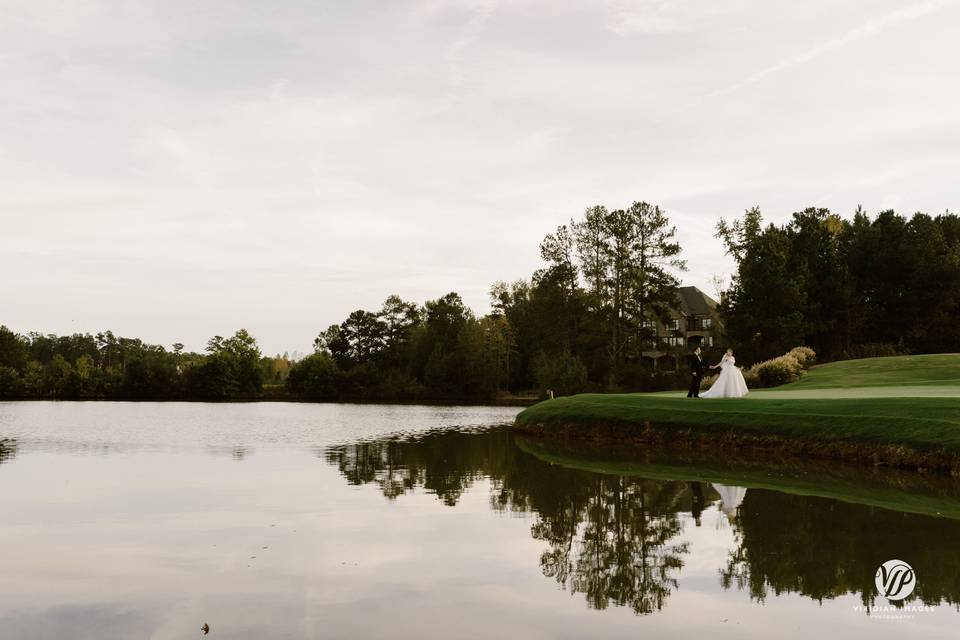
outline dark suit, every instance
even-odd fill
[[[688,356],[688,364],[691,374],[691,383],[687,398],[694,398],[699,397],[699,391],[704,369],[702,360],[697,353],[693,353]]]

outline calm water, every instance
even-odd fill
[[[644,459],[642,453],[579,449],[524,440],[503,429],[517,409],[491,408],[287,404],[0,403],[0,638],[195,638],[206,621],[214,638],[503,638],[780,637],[953,637],[960,617],[960,489],[949,481],[885,472],[811,466],[791,473],[746,461]],[[879,564],[894,557],[908,561],[917,573],[916,589],[901,609],[875,594],[874,576]]]

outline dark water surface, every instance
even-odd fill
[[[512,421],[516,408],[285,404],[43,403],[0,403],[0,638],[161,639],[197,637],[204,621],[211,626],[210,638],[466,638],[811,637],[954,637],[960,620],[960,489],[954,481],[886,471],[744,460],[652,459],[643,453],[572,447],[520,438],[501,426]],[[901,558],[916,570],[915,590],[896,607],[878,594],[873,580],[881,562]]]

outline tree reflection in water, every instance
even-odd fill
[[[533,538],[547,542],[548,548],[540,557],[541,571],[574,593],[583,593],[589,605],[602,610],[611,604],[630,607],[639,614],[660,610],[677,583],[676,577],[689,546],[678,539],[683,529],[678,514],[696,508],[697,500],[686,482],[664,482],[595,474],[544,463],[514,447],[509,431],[497,429],[478,432],[435,432],[411,439],[399,437],[342,445],[326,449],[323,454],[327,461],[336,465],[350,484],[374,484],[391,500],[419,487],[437,495],[446,505],[455,506],[463,492],[478,479],[490,478],[493,487],[490,499],[492,509],[535,513],[537,517],[531,529]]]
[[[676,540],[683,530],[677,515],[681,496],[686,487],[684,483],[654,482],[613,476],[596,478],[590,483],[591,493],[569,502],[557,513],[538,513],[538,520],[532,527],[532,537],[548,543],[549,549],[542,554],[540,561],[544,575],[552,577],[575,593],[583,593],[591,607],[602,610],[611,604],[631,607],[636,613],[650,613],[661,609],[677,582],[675,575],[683,565],[682,556],[688,552],[688,544]]]
[[[490,478],[490,505],[493,510],[536,514],[530,534],[547,545],[540,558],[542,573],[573,593],[583,594],[590,607],[627,606],[640,615],[661,610],[675,588],[690,545],[681,538],[685,521],[699,527],[701,511],[713,504],[720,508],[720,495],[709,482],[653,479],[585,470],[569,464],[553,464],[518,448],[507,428],[471,431],[435,431],[415,437],[395,437],[330,447],[320,452],[352,484],[375,484],[390,501],[415,489],[427,490],[452,507],[475,481]],[[745,589],[753,600],[763,603],[772,594],[796,593],[820,601],[848,593],[857,594],[866,607],[875,604],[874,572],[881,563],[894,557],[908,561],[918,573],[918,584],[912,597],[927,604],[960,603],[960,550],[954,543],[960,536],[960,521],[765,489],[749,489],[738,506],[727,505],[736,543],[724,567],[718,567],[721,587]]]
[[[874,574],[883,562],[895,558],[904,560],[912,566],[918,578],[914,594],[905,601],[888,603],[897,607],[917,599],[927,605],[960,604],[960,547],[955,543],[960,537],[960,523],[954,520],[876,508],[818,497],[793,495],[768,490],[750,489],[738,511],[735,531],[736,547],[730,554],[726,566],[720,570],[721,583],[726,589],[734,586],[748,591],[752,599],[762,602],[771,594],[798,593],[819,601],[850,593],[858,594],[864,606],[872,608],[877,602]],[[888,604],[883,597],[879,604]]]
[[[0,464],[11,459],[15,456],[17,447],[17,440],[6,438],[0,438]]]

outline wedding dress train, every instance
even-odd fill
[[[730,355],[724,355],[721,361],[721,367],[720,374],[709,390],[700,395],[701,398],[736,398],[744,396],[749,392],[742,373],[739,368],[735,366],[735,358]]]

